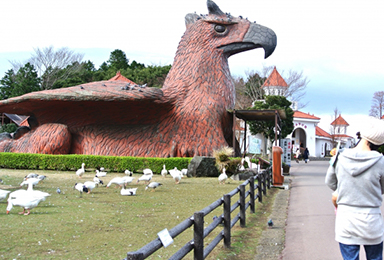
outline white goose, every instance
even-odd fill
[[[153,183],[149,183],[146,187],[145,190],[149,189],[147,188],[152,188],[153,193],[154,192],[156,188],[162,185],[161,183],[155,182],[151,182]]]
[[[173,170],[169,170],[170,175],[172,176],[175,181],[176,184],[179,184],[182,177],[182,175],[181,171],[178,170],[176,166]]]
[[[121,187],[124,186],[125,186],[125,180],[121,177],[116,177],[114,178],[108,183],[107,188],[108,188],[113,184],[115,184]]]
[[[184,168],[181,170],[182,176],[187,176],[188,170],[189,169]]]
[[[43,181],[48,177],[44,175],[43,175],[39,175],[36,177],[42,181]]]
[[[153,171],[151,169],[147,168],[143,170],[143,174],[146,175],[153,175]]]
[[[82,164],[81,168],[76,171],[76,175],[80,177],[78,178],[82,178],[82,177],[85,172],[85,168],[83,167],[85,167],[85,163],[82,163]]]
[[[131,183],[133,181],[134,177],[126,176],[122,177],[120,178],[122,178],[124,182],[124,186],[126,186],[126,184]]]
[[[24,180],[28,179],[29,178],[37,178],[38,176],[38,174],[34,173],[28,173],[30,174],[26,175]]]
[[[33,190],[33,184],[29,182],[27,190],[17,190],[9,194],[7,210],[7,214],[9,214],[10,210],[15,206],[19,206],[23,208],[23,212],[18,213],[20,214],[29,215],[30,213],[30,209],[31,209],[37,206],[41,201],[45,201],[47,197],[51,195],[48,193],[36,190]],[[26,210],[29,212],[25,213],[25,211]]]
[[[166,167],[164,163],[163,168],[161,172],[161,175],[165,178],[168,173],[168,170],[167,172]]]
[[[247,155],[245,158],[246,163],[247,161],[248,167],[248,168],[253,169],[258,169],[258,165],[255,163],[251,162],[249,157]]]
[[[136,195],[137,188],[135,188],[125,189],[124,186],[121,190],[121,195],[130,196]]]
[[[93,181],[86,181],[85,183],[84,181],[84,186],[88,189],[88,193],[87,191],[88,195],[96,186],[96,183]]]
[[[25,180],[21,183],[20,182],[20,187],[24,186],[22,185],[28,185],[28,187],[30,183],[31,184],[34,186],[38,184],[40,180],[41,179],[35,178],[29,178]]]
[[[151,181],[152,177],[152,175],[142,175],[137,181],[138,184],[140,181],[146,181],[144,182],[149,183]]]
[[[127,169],[123,172],[127,175],[130,176],[132,176],[132,172]]]
[[[104,185],[104,182],[96,176],[93,178],[93,183],[94,181],[96,185],[100,185],[98,184],[103,185]]]
[[[31,196],[18,196],[16,197],[9,197],[8,200],[8,205],[6,209],[6,213],[9,214],[9,213],[13,207],[14,206],[19,206],[23,208],[23,212],[19,212],[19,214],[29,215],[30,214],[30,210],[36,207],[42,200],[42,198],[35,197]],[[27,213],[25,213],[25,210],[27,210]]]
[[[75,183],[74,188],[75,189],[79,191],[80,193],[80,197],[81,197],[83,192],[88,192],[88,188],[82,183]]]
[[[100,171],[96,169],[96,177],[104,177],[108,174],[106,173],[108,172]]]
[[[218,180],[219,180],[219,184],[225,184],[226,179],[227,181],[228,175],[227,177],[225,168],[223,168],[223,172],[219,175]]]
[[[42,201],[45,201],[47,197],[52,196],[49,193],[38,190],[34,190],[33,188],[33,184],[31,183],[28,184],[27,193],[25,193],[26,196],[30,196],[38,198],[41,198]]]
[[[5,190],[0,189],[0,201],[4,200],[10,192],[11,191]]]

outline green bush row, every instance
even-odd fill
[[[28,154],[16,153],[0,153],[0,167],[12,169],[25,169],[56,170],[65,171],[74,170],[80,168],[82,163],[85,163],[85,168],[96,168],[103,167],[109,171],[114,172],[123,172],[127,169],[136,172],[140,172],[146,168],[150,168],[155,173],[160,173],[165,163],[167,171],[176,167],[179,169],[187,168],[192,158],[181,158],[177,157],[169,158],[130,157],[108,156],[86,155],[77,155],[73,154],[67,155]]]

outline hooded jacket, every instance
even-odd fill
[[[362,244],[369,245],[377,244],[383,241],[384,231],[384,222],[381,213],[380,208],[382,201],[382,195],[384,192],[384,159],[383,155],[375,151],[361,151],[354,149],[341,150],[334,164],[329,167],[326,175],[325,182],[331,189],[337,192],[338,196],[337,202],[338,206],[335,230],[337,241],[346,244]]]

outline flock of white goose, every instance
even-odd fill
[[[37,207],[40,202],[45,201],[47,197],[52,196],[48,193],[33,189],[39,182],[45,180],[46,176],[33,173],[26,175],[24,179],[20,184],[20,187],[27,185],[28,189],[20,189],[12,192],[8,190],[0,189],[0,201],[7,199],[8,205],[6,210],[8,215],[13,206],[20,206],[24,210],[18,214],[29,215],[31,209]],[[95,176],[92,181],[85,181],[84,183],[76,182],[73,188],[80,192],[80,197],[84,193],[91,193],[92,190],[100,185],[104,185],[102,178],[107,176],[107,172],[101,167],[99,171],[97,168]],[[126,186],[133,181],[132,172],[128,170],[125,171],[126,176],[122,177],[115,177],[110,180],[106,186],[107,189],[112,185],[114,185],[121,188],[120,194],[126,196],[136,195],[137,188],[127,188]],[[141,181],[147,183],[145,190],[150,189],[153,191],[163,184],[156,182],[151,182],[153,175],[152,169],[144,169],[142,176],[138,178],[137,183]],[[187,169],[180,171],[175,167],[174,169],[169,171],[176,184],[180,183],[181,178],[187,174]],[[81,179],[85,172],[85,165],[83,162],[81,168],[76,171],[76,175]],[[168,173],[164,165],[161,173],[164,178]],[[60,187],[56,191],[59,195],[61,192]]]
[[[45,180],[46,176],[33,173],[26,175],[20,187],[26,185],[28,186],[27,190],[22,189],[11,192],[7,190],[0,189],[0,202],[8,197],[7,215],[15,205],[23,208],[23,211],[18,213],[20,214],[29,215],[31,209],[35,208],[41,201],[45,201],[47,197],[52,196],[48,193],[33,189],[33,187],[41,181]],[[101,167],[99,171],[97,168],[93,181],[85,181],[84,183],[76,182],[73,188],[80,192],[80,197],[84,193],[91,193],[92,190],[100,185],[104,185],[102,178],[107,176],[107,172]],[[110,180],[106,186],[107,189],[112,185],[122,188],[120,194],[126,196],[136,195],[137,188],[126,188],[127,184],[132,183],[134,179],[131,171],[125,170],[126,177],[116,177]],[[143,182],[147,183],[145,190],[150,189],[154,190],[163,184],[156,182],[151,182],[153,175],[152,169],[143,169],[143,175],[139,177],[136,183]],[[182,178],[187,175],[187,169],[178,170],[177,167],[167,171],[165,164],[160,174],[165,178],[169,173],[177,184],[179,184]],[[224,168],[218,178],[219,184],[225,184],[228,177]],[[85,172],[85,163],[82,163],[81,168],[76,171],[76,175],[81,179]],[[257,167],[246,158],[247,164]],[[60,195],[61,191],[59,187],[56,192]]]

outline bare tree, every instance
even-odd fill
[[[286,77],[284,71],[279,71],[280,74],[287,83],[288,87],[283,94],[288,100],[292,101],[296,101],[298,104],[298,109],[301,109],[307,105],[307,103],[304,104],[299,102],[305,95],[305,90],[308,84],[309,84],[309,80],[304,75],[302,71],[298,72],[290,69]],[[271,73],[275,66],[265,66],[264,64],[261,70],[251,71],[246,72],[247,77],[247,81],[245,83],[247,87],[243,93],[247,95],[254,101],[261,99],[264,93],[261,87],[265,80]]]
[[[384,91],[378,91],[376,92],[375,92],[372,99],[372,103],[369,115],[372,116],[379,118],[382,118],[383,114],[384,104]]]
[[[251,107],[252,103],[252,101],[250,97],[246,94],[246,88],[244,80],[242,77],[234,77],[232,78],[235,88],[236,94],[235,109],[245,109]]]
[[[261,76],[260,73],[252,71],[247,71],[246,74],[247,76],[247,80],[245,84],[245,93],[251,100],[251,104],[252,106],[252,102],[263,99],[264,92],[262,88],[261,87],[263,84],[266,78],[265,76]]]
[[[305,91],[306,88],[309,82],[309,80],[303,75],[303,71],[299,72],[291,70],[289,70],[288,75],[286,78],[284,78],[288,86],[288,88],[285,93],[285,97],[290,100],[299,102],[304,96],[306,92]],[[298,107],[299,109],[304,107],[308,104],[305,104],[299,103]]]
[[[336,148],[337,142],[341,139],[336,136],[338,133],[337,129],[337,125],[335,124],[331,125],[330,126],[331,141],[334,148],[335,146]],[[341,113],[341,112],[336,106],[333,112],[334,112],[332,118],[332,123],[338,118]]]
[[[35,48],[33,53],[31,57],[27,62],[33,65],[42,81],[41,85],[41,89],[51,89],[57,80],[64,80],[75,73],[80,70],[82,66],[81,62],[84,56],[84,54],[75,53],[74,51],[66,47],[55,50],[53,46],[43,48]],[[9,61],[12,65],[14,70],[18,71],[19,68],[23,67],[25,62]],[[68,68],[65,70],[63,69]]]

